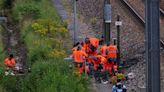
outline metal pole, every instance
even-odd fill
[[[111,37],[111,26],[110,28],[111,20],[111,8],[110,1],[108,0],[104,0],[104,30],[105,42],[108,43],[110,41]]]
[[[146,92],[160,92],[160,29],[159,18],[160,14],[159,9],[159,0],[146,0],[146,33],[145,31],[146,35],[145,37],[146,39],[146,45],[145,43],[146,49],[146,56],[147,66],[147,70],[146,68],[147,72],[146,76],[147,78],[146,83],[147,85]]]
[[[112,41],[111,40],[111,23],[108,23],[108,29],[109,27],[108,34],[108,42]]]
[[[117,45],[117,39],[115,38],[113,39],[114,45]]]
[[[105,17],[105,8],[106,0],[104,0],[104,4],[103,7],[104,5],[103,9],[104,7],[103,11],[104,21],[103,19],[104,29],[104,38],[106,44],[107,42],[107,40],[106,33],[107,35],[106,30],[107,26],[106,28]]]
[[[118,48],[117,57],[118,57],[117,60],[119,64],[120,62],[120,25],[117,25],[117,50]],[[117,15],[117,21],[120,21],[120,17],[121,16]]]
[[[147,39],[151,39],[151,32],[148,31],[151,29],[150,24],[151,20],[150,22],[150,17],[146,17],[147,16],[149,16],[150,12],[150,7],[151,9],[150,5],[150,1],[148,0],[146,0],[146,16],[145,16],[146,20],[146,29],[145,34],[146,32],[145,38],[146,42],[145,40],[146,54],[146,92],[152,92],[151,89],[152,86],[151,83],[152,85],[151,80],[151,61],[150,63],[151,59],[151,53],[150,55],[151,51],[150,53],[151,45],[151,41]]]
[[[110,29],[106,31],[108,31],[108,33],[107,36],[108,34],[107,39],[108,37],[107,42],[109,42],[111,41],[111,23],[112,22],[108,23],[108,28]],[[110,0],[107,0],[107,3],[110,4]],[[110,16],[112,16],[111,14]]]
[[[106,33],[106,43],[110,42],[110,33],[111,35],[110,28],[110,23],[105,23],[106,27],[106,31],[105,29]]]
[[[76,3],[77,0],[74,0],[74,45],[76,43],[77,37],[76,38],[77,34],[76,33],[77,29],[77,25],[76,21],[77,17],[76,19],[77,15],[76,12],[77,14]]]

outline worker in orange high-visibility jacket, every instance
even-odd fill
[[[99,39],[97,38],[89,38],[90,41],[92,45],[96,48],[98,48],[99,44]]]
[[[107,57],[109,62],[116,62],[117,60],[117,46],[115,45],[110,44],[110,46],[108,43],[107,47],[108,45],[107,52]]]
[[[112,73],[113,66],[112,62],[108,62],[104,64],[104,71],[108,72],[110,76],[111,74],[112,76]]]
[[[73,62],[75,66],[80,73],[80,74],[84,71],[85,67],[84,69],[84,63],[85,57],[88,57],[86,53],[80,49],[82,48],[78,46],[77,49],[78,50],[73,51],[72,57],[74,60],[74,62]]]
[[[106,63],[108,63],[106,58],[104,57],[99,53],[100,54],[96,55],[98,63],[96,66],[96,69],[101,68],[102,65],[102,68],[100,74],[102,81],[104,84],[108,83],[108,75],[107,77],[108,72],[104,70],[104,65],[105,67]],[[96,72],[97,72],[97,71],[96,70]]]
[[[104,65],[107,61],[107,59],[99,53],[97,56],[96,54],[96,56],[100,62],[100,64]]]
[[[85,42],[82,46],[85,48],[85,51],[88,55],[91,51],[91,49],[89,48],[91,44],[88,37],[87,39],[86,37]]]
[[[100,49],[100,52],[102,56],[106,57],[107,55],[107,49],[108,49],[107,45],[103,45]]]
[[[77,47],[77,50],[75,51],[73,51],[73,56],[72,56],[74,60],[74,62],[81,63],[85,62],[84,61],[84,57],[87,57],[87,55],[83,50],[82,52],[81,47]]]
[[[86,53],[86,50],[85,45],[82,41],[81,46],[81,50]]]
[[[90,46],[89,47],[91,50],[90,55],[96,55],[97,53],[97,49],[99,45],[99,39],[95,38],[89,38]]]
[[[97,70],[98,65],[101,64],[103,66],[107,63],[107,59],[101,55],[100,54],[95,56],[93,64],[94,64],[94,70]]]
[[[14,58],[12,53],[11,55],[10,53],[9,58],[6,58],[4,62],[7,68],[9,68],[13,69],[14,68],[16,63]]]

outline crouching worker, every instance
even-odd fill
[[[7,76],[10,72],[11,75],[14,75],[13,71],[15,71],[15,64],[16,64],[15,60],[13,56],[13,54],[10,54],[8,58],[6,58],[4,62],[6,66],[6,72],[7,70],[6,74]]]
[[[81,74],[83,72],[84,68],[84,61],[86,56],[87,58],[87,54],[83,51],[82,52],[81,47],[77,47],[77,50],[73,51],[73,53],[72,57],[74,60],[74,62],[73,62],[75,66],[75,67],[77,70],[77,72]]]

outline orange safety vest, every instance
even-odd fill
[[[91,63],[89,64],[93,63],[93,59],[90,57],[87,58],[88,63]]]
[[[94,47],[98,48],[99,44],[99,39],[95,38],[91,38],[89,39],[91,43]]]
[[[99,59],[100,59],[100,64],[104,64],[107,63],[107,59],[101,55],[99,55],[95,56]]]
[[[83,46],[85,50],[85,51],[87,54],[91,51],[90,46],[90,44],[88,44],[84,43],[84,46]]]
[[[86,51],[84,47],[81,47],[81,50],[86,53]]]
[[[5,61],[5,65],[9,67],[13,67],[14,66],[16,62],[15,63],[15,59],[8,60],[10,59],[8,58],[6,58]]]
[[[110,58],[117,58],[117,46],[113,45],[109,45],[111,46],[108,46],[108,53],[107,57]]]
[[[112,73],[112,67],[113,65],[109,63],[106,63],[104,66],[104,70],[108,72]]]
[[[86,53],[81,50],[77,51],[74,51],[73,53],[73,57],[74,61],[79,63],[84,62],[84,56],[88,57],[87,56]]]
[[[107,53],[107,46],[105,45],[100,48],[100,52],[102,55],[102,56],[106,57]]]

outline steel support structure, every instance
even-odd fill
[[[74,44],[76,44],[77,36],[77,0],[75,0],[73,1],[74,5],[74,36],[73,39],[74,37],[73,41],[74,39]]]
[[[159,0],[146,0],[146,17],[145,15],[146,21],[146,32],[145,30],[146,37],[145,35],[146,43],[145,42],[146,49],[146,71],[147,69],[146,76],[146,92],[160,92],[160,29],[159,18],[160,14],[159,9]]]
[[[117,25],[117,50],[118,48],[117,56],[117,60],[120,64],[120,51],[121,53],[120,48],[120,25]],[[119,23],[120,20],[120,16],[118,14],[117,16],[117,20]]]
[[[111,32],[110,27],[110,23],[105,23],[105,34],[106,32],[105,37],[105,41],[106,43],[110,42],[111,34],[110,35]]]
[[[111,22],[111,9],[110,0],[104,0],[104,35],[105,41],[106,43],[110,42],[111,36],[111,26],[110,28]]]

